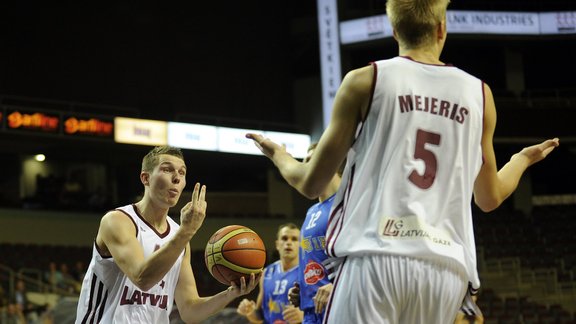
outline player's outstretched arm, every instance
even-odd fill
[[[353,142],[356,129],[366,113],[371,96],[374,70],[372,66],[351,71],[345,77],[335,97],[332,115],[330,123],[320,139],[313,156],[308,162],[303,163],[296,160],[280,145],[258,134],[247,134],[246,136],[254,141],[256,146],[276,165],[284,179],[293,187],[305,196],[311,199],[315,199],[323,192],[346,157],[347,153]]]
[[[220,311],[236,298],[249,293],[257,286],[258,281],[253,273],[248,283],[243,277],[239,286],[233,284],[227,289],[215,295],[208,297],[200,297],[198,293],[196,284],[190,261],[190,247],[186,249],[185,257],[182,263],[175,295],[175,299],[182,320],[187,323],[196,323],[201,321]]]
[[[484,125],[482,140],[482,147],[484,162],[475,182],[474,189],[474,196],[475,202],[483,211],[487,212],[495,209],[507,198],[512,194],[517,187],[521,177],[526,170],[532,165],[545,159],[555,148],[559,146],[559,139],[557,138],[546,140],[538,144],[523,148],[521,151],[513,155],[508,163],[507,163],[498,171],[493,145],[493,138],[496,122],[496,110],[493,97],[489,87],[485,84],[485,102]]]

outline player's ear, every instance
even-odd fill
[[[140,175],[140,179],[143,185],[147,186],[148,184],[149,186],[149,180],[150,176],[148,172],[146,172],[142,171]]]
[[[444,19],[438,23],[436,28],[436,32],[437,40],[439,40],[441,41],[445,39],[447,34],[446,20]]]

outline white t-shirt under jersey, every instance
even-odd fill
[[[77,309],[76,324],[91,323],[121,323],[125,324],[142,323],[169,323],[169,317],[174,301],[174,294],[178,279],[184,250],[176,262],[160,282],[147,291],[142,291],[132,283],[117,265],[112,257],[102,257],[94,243],[92,259],[84,279]],[[134,205],[128,205],[117,209],[122,212],[133,221],[137,232],[136,236],[142,246],[146,258],[172,238],[180,226],[170,218],[167,218],[167,230],[163,233],[157,232],[139,213]]]
[[[436,259],[449,258],[456,260],[467,274],[474,287],[479,287],[471,210],[471,202],[474,181],[482,165],[481,139],[483,130],[484,94],[482,81],[453,66],[423,64],[406,57],[396,57],[392,59],[375,62],[375,83],[371,104],[353,145],[349,151],[342,183],[333,206],[327,234],[327,252],[333,256],[359,255],[381,253]]]

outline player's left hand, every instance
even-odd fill
[[[315,307],[315,312],[317,313],[321,313],[326,305],[329,299],[331,293],[333,289],[333,285],[332,283],[328,283],[318,289],[316,294],[313,298]]]
[[[235,298],[244,295],[248,294],[253,291],[259,282],[259,278],[262,272],[256,274],[252,273],[249,280],[248,284],[243,276],[240,279],[240,285],[238,285],[232,281],[228,290]]]
[[[525,157],[528,161],[529,166],[542,160],[548,156],[555,148],[559,146],[559,138],[552,138],[554,139],[549,139],[542,142],[538,144],[523,148],[517,155]]]
[[[284,320],[289,324],[303,323],[302,322],[304,313],[300,309],[295,307],[292,305],[287,305],[284,309],[282,313]]]

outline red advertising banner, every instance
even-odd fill
[[[63,131],[64,135],[98,137],[106,137],[113,138],[114,132],[114,123],[113,118],[90,117],[75,115],[68,115],[64,117],[63,124]]]
[[[59,133],[60,115],[56,113],[40,111],[36,111],[32,109],[13,109],[9,108],[6,112],[6,128],[10,130],[20,130],[37,131],[37,132],[53,134]]]

